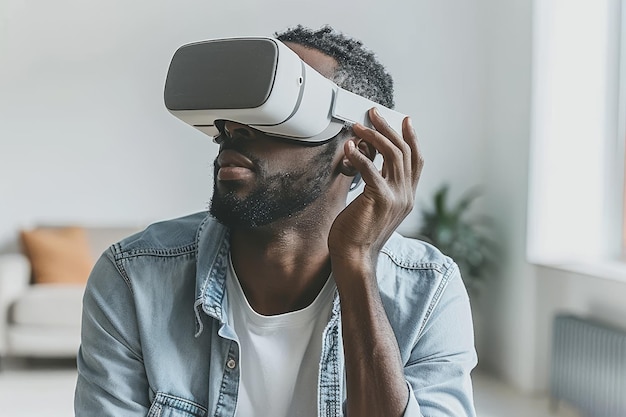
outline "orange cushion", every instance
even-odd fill
[[[47,283],[82,284],[86,282],[94,263],[90,253],[86,233],[82,227],[64,227],[62,228],[41,228],[21,231],[21,237],[24,248],[32,266],[34,283],[39,284]]]

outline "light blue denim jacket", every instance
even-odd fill
[[[204,212],[185,217],[155,224],[111,247],[98,261],[89,279],[83,302],[82,342],[78,358],[79,373],[75,398],[75,412],[78,417],[95,416],[170,416],[185,417],[198,416],[233,417],[236,408],[239,382],[239,345],[232,326],[228,322],[228,304],[225,281],[229,255],[229,234],[227,229]],[[473,343],[473,331],[468,298],[456,265],[431,246],[396,234],[386,244],[379,257],[377,277],[384,306],[397,339],[411,396],[404,416],[475,416],[470,373],[477,361]],[[344,416],[346,395],[339,298],[336,294],[331,318],[324,332],[318,384],[318,416]]]

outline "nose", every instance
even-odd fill
[[[223,121],[222,129],[220,129],[222,133],[215,138],[216,143],[220,144],[229,139],[231,140],[236,139],[251,139],[254,135],[254,130],[248,126],[237,122],[231,121]]]

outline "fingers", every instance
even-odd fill
[[[344,153],[354,167],[361,175],[365,183],[373,186],[377,189],[382,189],[384,184],[384,179],[382,178],[372,160],[371,160],[357,149],[356,145],[352,140],[348,140],[344,146]]]
[[[397,142],[397,133],[389,134],[393,139],[387,137],[380,132],[373,129],[367,128],[359,124],[354,124],[353,129],[354,133],[360,138],[374,147],[383,157],[383,167],[381,172],[384,178],[388,178],[393,180],[397,180],[406,176],[405,168],[407,165],[405,158],[405,152],[408,154],[407,150],[402,149],[394,142]]]
[[[412,120],[407,116],[403,121],[402,128],[403,132],[403,136],[406,140],[411,150],[412,179],[414,187],[416,187],[420,177],[424,164],[424,160],[419,148],[419,144],[417,136],[412,124]]]
[[[376,131],[377,131],[390,140],[398,147],[402,149],[406,144],[401,135],[404,132],[398,132],[392,128],[376,108],[371,108],[368,113],[370,119]]]
[[[367,128],[359,124],[354,125],[353,129],[356,135],[376,148],[382,154],[384,161],[382,172],[383,177],[398,181],[409,179],[413,190],[416,187],[423,167],[423,159],[420,151],[416,134],[409,117],[405,117],[402,124],[402,136],[390,127],[386,121],[375,109],[371,109],[369,113],[370,119],[375,129]]]

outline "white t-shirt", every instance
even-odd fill
[[[322,341],[322,334],[331,315],[335,283],[331,276],[312,304],[301,310],[273,316],[263,316],[253,310],[247,300],[231,264],[227,279],[227,291],[229,302],[228,315],[240,342],[240,366],[241,376],[235,417],[271,416],[276,417],[307,417],[317,415],[317,388]]]

